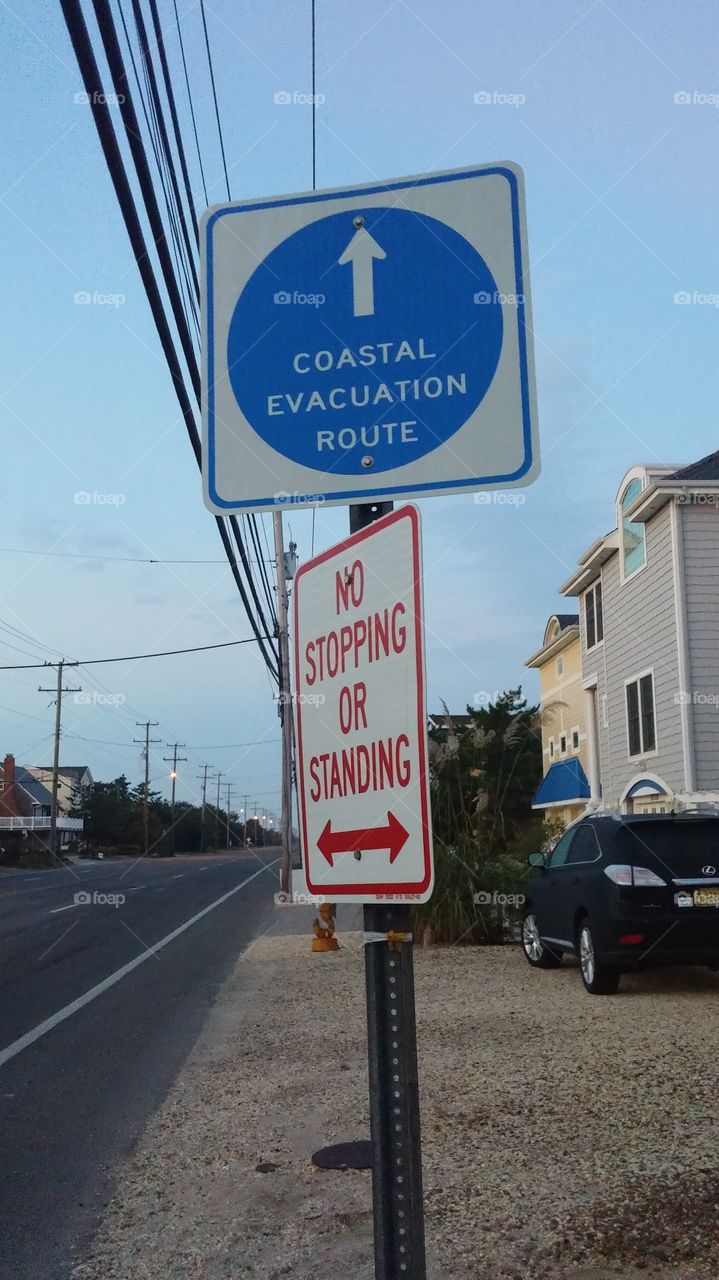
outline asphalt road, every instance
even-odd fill
[[[49,871],[0,872],[0,1201],[4,1228],[0,1234],[0,1277],[14,1280],[65,1280],[92,1231],[124,1161],[148,1117],[162,1102],[201,1028],[221,984],[250,939],[263,931],[277,884],[276,849],[261,856],[234,854],[136,862],[123,859]]]

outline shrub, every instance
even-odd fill
[[[417,941],[425,943],[475,945],[490,945],[513,941],[520,917],[528,865],[511,854],[487,858],[480,857],[478,848],[456,847],[437,842],[435,846],[435,888],[431,901],[415,908],[413,930]]]

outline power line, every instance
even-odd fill
[[[199,236],[197,216],[181,133],[166,53],[163,34],[156,0],[149,0],[156,44],[159,56],[175,140],[176,147],[180,162],[187,202],[193,226],[196,245],[199,245]]]
[[[87,666],[128,661],[135,661],[158,657],[171,656],[219,649],[255,643],[254,637],[234,641],[179,649],[168,651],[159,651],[154,653],[127,655],[119,657],[93,659],[87,660],[77,660],[73,665]],[[41,663],[10,665],[0,665],[0,671],[5,670],[38,669],[58,665],[53,662],[48,661]]]
[[[200,9],[202,20],[213,99],[224,174],[228,201],[231,197],[229,179],[226,161],[222,128],[220,118],[213,65],[205,13],[204,0],[200,0]]]
[[[137,67],[123,7],[122,0],[118,0],[119,13],[141,105],[155,160],[172,233],[172,249],[176,268],[180,273],[180,285],[183,296],[183,305],[188,325],[193,318],[197,322],[191,307],[191,289],[188,277],[188,270],[194,274],[196,291],[198,286],[192,255],[183,256],[176,214],[177,208],[185,228],[185,242],[187,246],[187,231],[181,206],[173,203],[170,191],[171,177],[166,157],[162,147],[161,128],[148,74],[148,66],[145,54],[146,45],[140,34],[140,23],[137,12],[134,13],[136,34],[143,66],[144,91]]]
[[[182,237],[195,291],[195,296],[199,296],[199,281],[193,255],[193,246],[188,228],[171,150],[163,112],[161,106],[158,86],[143,14],[138,0],[131,0],[136,29],[142,57],[148,80],[148,90],[151,104],[155,107],[154,113],[161,144],[161,153],[165,158],[169,181],[182,232]],[[195,222],[194,231],[195,238],[194,249],[197,249],[197,227]]]
[[[64,558],[145,564],[209,565],[219,565],[227,563],[225,559],[182,559],[158,557],[134,557],[110,555],[105,555],[98,553],[44,551],[37,549],[28,549],[4,547],[0,547],[0,553],[31,555],[42,557]]]
[[[135,200],[116,135],[94,52],[79,0],[60,0],[64,17],[91,106],[95,125],[167,363],[196,461],[201,464],[201,445],[191,400],[156,275],[150,259]],[[135,111],[114,23],[107,0],[92,0],[95,14],[115,91],[118,96],[122,121],[160,265],[195,404],[199,404],[199,372],[183,299],[172,262]],[[277,655],[269,636],[270,628],[261,608],[249,563],[236,520],[230,516],[228,522],[235,537],[257,614],[252,606],[240,573],[234,549],[223,518],[214,518],[251,626],[256,637],[264,660],[274,680],[278,680]]]
[[[209,200],[202,161],[193,102],[187,67],[184,45],[177,6],[177,0],[173,0],[173,4],[180,51],[182,61],[194,136],[203,190],[205,205],[209,205]],[[154,0],[151,1],[154,10]]]
[[[217,744],[213,747],[185,745],[185,748],[196,752],[217,749],[236,749],[255,746],[269,746],[276,747],[280,739],[262,739],[238,744]],[[81,741],[110,746],[125,748],[133,745],[131,741],[121,742],[98,739],[71,732],[63,732],[63,738],[73,738]],[[34,719],[41,719],[38,717],[27,717]],[[16,713],[24,715],[27,713]],[[7,710],[11,709],[1,708]]]

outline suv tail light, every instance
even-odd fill
[[[620,886],[635,887],[665,887],[667,882],[650,869],[644,867],[621,864],[611,864],[605,868],[604,872],[612,882]]]

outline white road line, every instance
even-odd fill
[[[207,871],[209,868],[206,866],[204,867],[199,868],[199,871]]]
[[[180,873],[172,876],[173,880],[179,879],[180,878],[184,878],[185,873]]]
[[[78,903],[74,903],[55,909],[53,909],[48,913],[53,914],[63,912],[69,909],[76,909],[80,905],[85,905]]]
[[[277,864],[278,860],[262,867],[246,880],[221,896],[152,946],[74,1001],[54,1014],[8,1046],[0,1052],[0,1067],[107,990],[183,933],[202,918],[244,888],[262,873]]]

